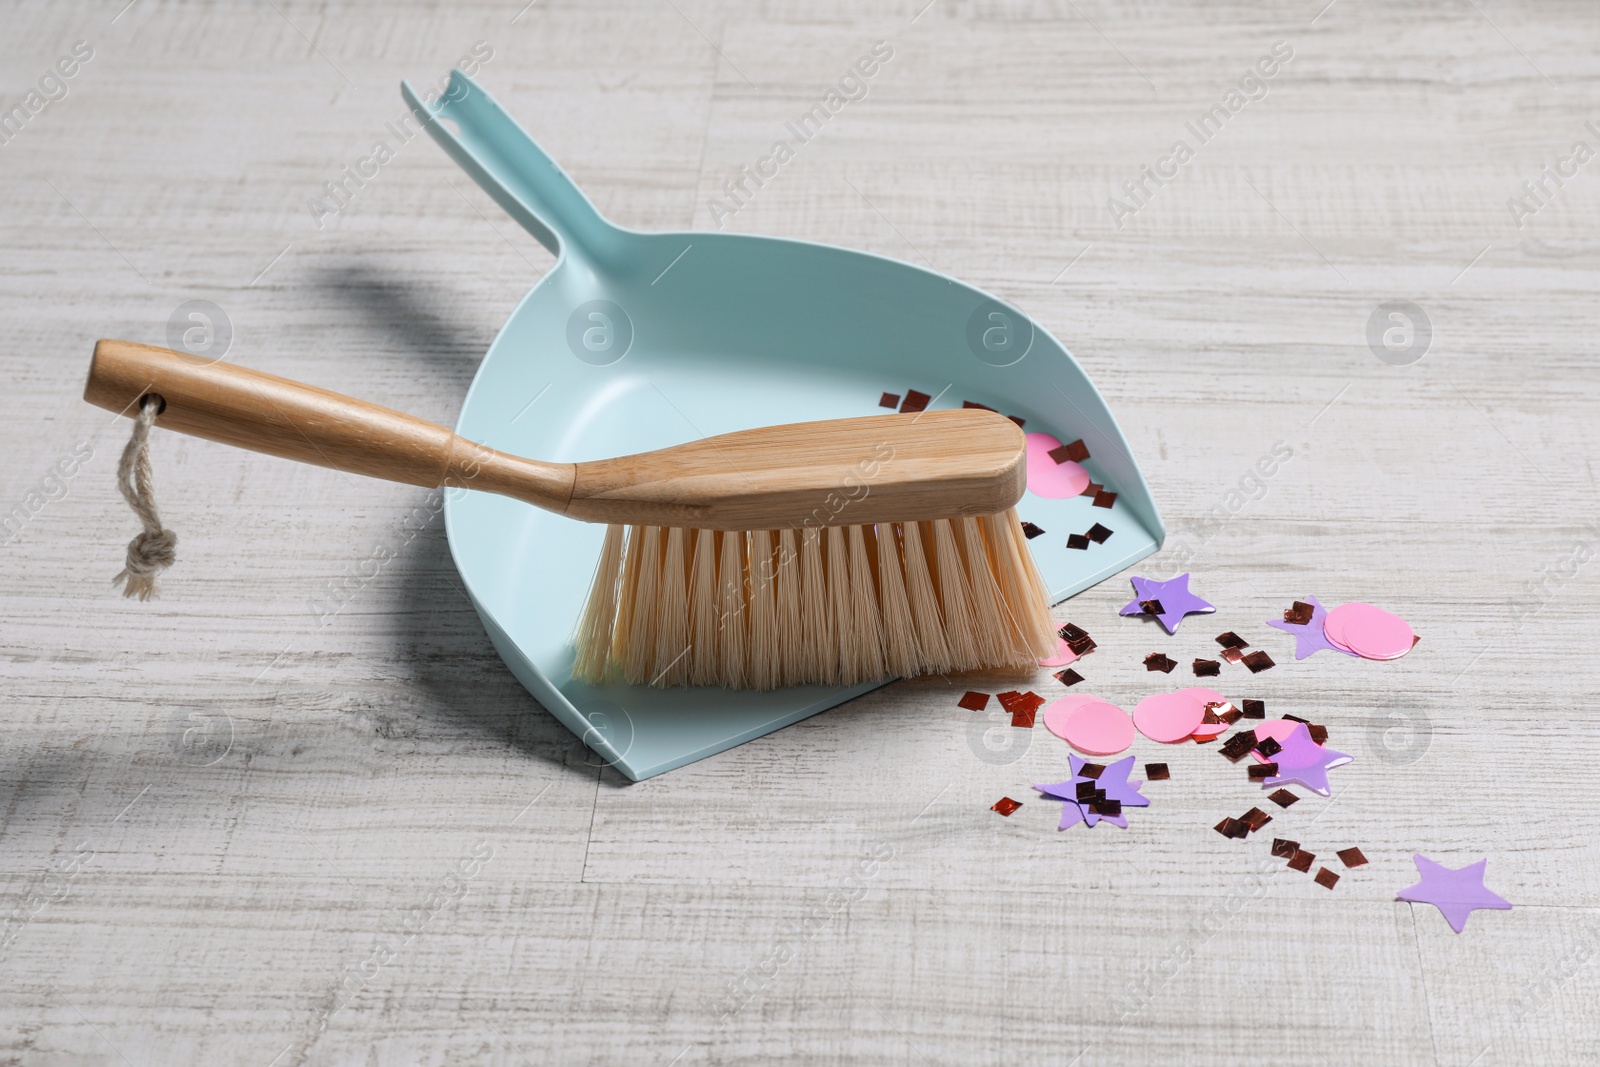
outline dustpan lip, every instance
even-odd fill
[[[463,540],[466,536],[455,502],[465,490],[444,493],[444,514],[447,542],[453,562],[472,604],[506,664],[543,707],[627,778],[637,782],[707,757],[854,698],[895,680],[891,678],[852,687],[821,687],[830,693],[824,708],[774,716],[774,720],[751,728],[738,738],[710,745],[643,768],[629,761],[628,751],[616,752],[606,737],[595,734],[589,718],[504,628],[494,608],[483,598],[474,568],[465,565]],[[885,255],[812,240],[712,231],[643,231],[613,226],[631,242],[754,240],[768,246],[796,247],[828,254],[843,254],[915,271],[929,281],[942,282],[1013,311],[1052,343],[1066,359],[1076,379],[1092,393],[1100,414],[1093,418],[1080,411],[1089,423],[1105,420],[1100,432],[1109,434],[1125,453],[1127,438],[1105,398],[1073,354],[1046,326],[1008,300],[937,270]],[[609,268],[575,254],[563,243],[551,268],[536,280],[508,314],[485,353],[464,396],[454,427],[460,432],[483,382],[489,359],[528,306],[573,270],[592,270],[604,277]],[[1138,516],[1155,540],[1155,552],[1165,540],[1166,530],[1142,470],[1127,452],[1131,474],[1138,487],[1122,482],[1123,492],[1141,503]],[[1109,575],[1102,574],[1070,590],[1051,590],[1052,604]],[[1128,560],[1109,572],[1116,573],[1135,561]],[[516,653],[510,656],[502,641]]]

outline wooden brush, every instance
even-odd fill
[[[984,409],[933,411],[785,425],[726,434],[638,455],[573,464],[547,463],[489,449],[430,422],[280,377],[132,342],[101,340],[96,347],[84,399],[108,410],[130,413],[146,395],[163,401],[156,425],[243,448],[339,470],[425,487],[463,487],[505,495],[568,517],[607,524],[601,557],[577,631],[574,676],[582,681],[765,689],[798,684],[852,684],[891,677],[998,667],[1029,669],[1057,648],[1047,600],[1013,507],[1025,488],[1025,437],[1012,421]]]

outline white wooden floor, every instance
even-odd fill
[[[5,737],[0,769],[0,1062],[32,1064],[1404,1064],[1592,1063],[1600,1058],[1600,791],[1591,767],[1600,739],[1597,289],[1600,283],[1600,162],[1569,163],[1575,141],[1600,150],[1600,19],[1590,0],[1271,0],[1267,3],[960,0],[735,4],[716,0],[365,4],[33,1],[12,7],[0,45],[0,109],[12,108],[81,40],[92,53],[0,150],[0,354],[7,384],[0,505],[15,521],[0,555]],[[1127,828],[1063,833],[1029,783],[1064,777],[1065,745],[956,710],[969,679],[908,681],[711,760],[632,786],[589,756],[502,668],[459,588],[430,493],[335,476],[158,432],[157,488],[182,556],[156,603],[124,602],[108,585],[135,525],[111,478],[128,426],[78,399],[94,337],[166,343],[169,316],[191,299],[217,304],[232,328],[230,358],[450,422],[494,331],[551,260],[423,137],[409,143],[320,228],[307,205],[404,115],[398,80],[437,77],[482,41],[479,76],[620,223],[641,227],[715,226],[709,200],[880,40],[894,57],[726,226],[825,241],[930,264],[1014,300],[1064,339],[1118,412],[1172,530],[1156,574],[1181,554],[1218,612],[1165,641],[1114,611],[1130,594],[1120,578],[1057,608],[1101,643],[1082,668],[1091,690],[1128,706],[1160,684],[1139,662],[1158,646],[1186,662],[1229,627],[1274,653],[1277,670],[1227,687],[1328,725],[1333,746],[1356,755],[1331,802],[1304,800],[1246,843],[1209,829],[1260,799],[1210,748],[1135,747],[1174,769]],[[1320,656],[1298,665],[1264,621],[1304,594],[1400,610],[1424,640],[1398,664]],[[1515,903],[1452,934],[1436,910],[1393,902],[1417,850],[1456,866],[1487,855],[1490,886]],[[1410,366],[1380,361],[1365,338],[1373,310],[1398,299],[1425,309],[1432,347]],[[1372,859],[1329,892],[1267,856],[1275,833],[1324,856],[1355,843]],[[1281,41],[1293,57],[1203,146],[1186,130]],[[1140,207],[1120,190],[1182,138],[1198,151]],[[332,617],[316,605],[382,547],[398,554]],[[1279,441],[1294,458],[1243,498],[1233,492]],[[987,810],[1006,793],[1026,803],[1010,820]]]

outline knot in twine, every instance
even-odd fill
[[[157,576],[175,562],[176,534],[162,526],[154,502],[151,466],[149,455],[149,433],[164,402],[159,396],[147,395],[142,399],[140,409],[135,418],[133,433],[120,458],[117,474],[119,488],[124,498],[142,523],[144,530],[128,543],[125,568],[113,579],[113,584],[123,583],[124,596],[147,600],[157,593]]]

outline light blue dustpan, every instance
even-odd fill
[[[1049,531],[1029,544],[1054,601],[1073,595],[1156,551],[1165,532],[1149,491],[1105,402],[1072,357],[1047,331],[992,295],[931,271],[882,257],[807,242],[711,233],[639,233],[607,222],[569,178],[488,94],[456,70],[443,97],[426,105],[407,82],[402,95],[452,159],[559,259],[516,308],[485,357],[461,411],[457,432],[490,447],[551,461],[579,461],[629,454],[762,425],[873,414],[882,392],[934,394],[936,408],[975,401],[1026,421],[1025,429],[1086,442],[1092,477],[1119,494],[1112,510],[1094,508],[1086,497],[1050,500],[1028,493],[1019,505],[1021,517]],[[774,731],[876,688],[807,686],[767,692],[584,685],[571,680],[572,636],[598,556],[604,530],[489,494],[452,491],[444,504],[449,544],[470,595],[500,656],[526,688],[585,743],[632,780],[648,778]],[[1081,551],[1065,548],[1066,534],[1088,530],[1097,521],[1115,531],[1110,540]]]

